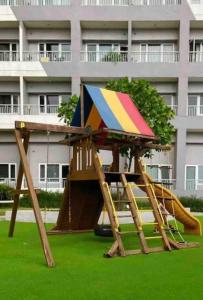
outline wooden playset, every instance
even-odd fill
[[[117,255],[124,256],[132,254],[147,253],[198,246],[194,243],[178,242],[163,215],[160,205],[161,202],[166,211],[183,224],[185,233],[201,235],[201,223],[187,211],[172,192],[161,185],[154,183],[146,173],[140,157],[150,149],[165,148],[157,144],[157,139],[137,109],[128,95],[90,86],[82,86],[80,99],[78,103],[71,127],[64,126],[15,121],[15,135],[20,156],[20,163],[10,225],[9,236],[13,236],[17,211],[21,194],[29,192],[47,264],[50,267],[54,266],[54,261],[43,222],[37,196],[37,192],[34,186],[27,157],[30,135],[34,132],[57,132],[64,133],[66,137],[63,142],[72,148],[72,158],[64,192],[64,197],[56,225],[48,234],[57,234],[89,231],[94,229],[98,222],[103,206],[105,206],[110,222],[114,239],[112,246],[106,254],[110,257]],[[119,164],[119,152],[121,147],[133,146],[134,150],[134,172],[121,172]],[[117,203],[125,204],[128,208],[134,225],[134,231],[121,231],[117,209]],[[142,211],[138,208],[135,191],[138,187],[145,195],[141,197],[149,201],[150,210],[154,217],[154,222],[144,223],[141,216]],[[113,159],[111,167],[107,172],[103,170],[102,163],[99,157],[100,149],[111,151]],[[139,249],[128,250],[124,247],[123,236],[132,234],[138,238],[140,245]],[[116,200],[112,197],[111,190],[115,185],[122,190],[122,199]],[[145,234],[145,225],[155,225],[158,232],[149,236]],[[153,239],[160,239],[160,247],[150,247],[148,242]],[[26,179],[28,189],[21,190],[23,175]]]

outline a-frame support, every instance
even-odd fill
[[[25,176],[28,188],[32,203],[34,213],[41,241],[42,246],[47,264],[49,267],[53,267],[55,263],[53,258],[48,240],[45,228],[43,222],[40,209],[36,192],[34,188],[32,178],[28,161],[27,156],[28,147],[29,141],[29,133],[26,133],[25,137],[22,135],[20,130],[16,129],[15,134],[17,144],[19,151],[21,162],[19,168],[18,176],[17,180],[16,193],[14,199],[14,203],[13,207],[11,220],[9,232],[9,236],[11,237],[13,236],[16,217],[17,210],[19,201],[20,191],[22,183],[23,173]]]

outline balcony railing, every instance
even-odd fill
[[[171,5],[179,5],[181,4],[181,0],[130,0],[132,1],[132,5],[139,6],[154,6]]]
[[[176,188],[176,179],[162,179],[161,181],[157,180],[154,180],[155,185],[156,183],[156,182],[166,188],[171,190],[175,190]]]
[[[203,116],[203,105],[188,105],[188,116]]]
[[[189,179],[188,178],[185,182],[185,189],[188,191],[198,191],[198,190],[202,191],[203,189],[203,180]]]
[[[2,51],[0,51],[0,52],[0,61],[19,61],[20,57],[19,52]]]
[[[42,52],[36,52],[24,51],[23,54],[23,60],[26,61],[40,61],[45,63],[48,62],[70,62],[71,60],[71,51],[61,51],[63,52],[47,51],[46,53]]]
[[[203,62],[203,52],[195,51],[193,51],[189,53],[189,61],[192,62],[196,63]]]
[[[70,0],[0,0],[0,7],[1,5],[6,6],[69,6],[70,4]]]
[[[31,115],[48,114],[57,114],[58,112],[59,105],[47,105],[43,106],[32,104],[25,104],[24,107],[24,114],[27,115]]]
[[[19,114],[20,112],[20,106],[18,105],[14,105],[0,104],[0,114]]]
[[[0,178],[0,184],[4,184],[9,186],[13,188],[16,186],[16,179],[14,178]],[[4,200],[3,198],[2,200]]]
[[[150,51],[146,52],[140,51],[133,51],[132,54],[132,61],[136,63],[175,63],[179,61],[179,52],[177,51],[168,51],[158,52]]]
[[[82,51],[81,54],[81,61],[84,62],[123,62],[127,62],[128,60],[128,52],[126,51],[115,51],[111,52],[107,51],[103,51],[99,52],[95,51]]]
[[[81,5],[86,6],[132,6],[130,5],[139,6],[152,6],[171,5],[177,5],[181,4],[181,0],[81,0]]]

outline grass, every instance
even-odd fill
[[[56,268],[50,269],[45,266],[44,258],[40,247],[40,243],[35,224],[27,223],[17,223],[16,228],[15,237],[11,239],[7,237],[7,233],[9,224],[6,222],[0,222],[0,295],[1,299],[12,300],[58,299],[75,300],[133,300],[158,299],[197,300],[203,298],[203,287],[202,283],[203,273],[203,241],[202,237],[194,236],[186,236],[187,240],[200,242],[200,248],[188,249],[177,251],[157,253],[146,255],[129,256],[124,258],[119,257],[110,259],[103,258],[102,254],[111,246],[112,238],[95,237],[93,233],[78,234],[58,236],[50,236],[49,238],[56,264]],[[133,237],[128,244],[132,248]]]

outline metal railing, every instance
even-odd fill
[[[70,0],[0,0],[0,7],[1,5],[4,6],[69,6],[70,4]]]
[[[128,52],[126,51],[115,51],[111,52],[107,51],[103,51],[99,52],[95,51],[81,51],[81,61],[84,62],[127,62],[128,60]]]
[[[71,51],[61,51],[63,52],[47,51],[46,53],[42,52],[38,52],[24,51],[23,54],[23,61],[40,61],[45,63],[48,62],[70,62],[71,60]]]
[[[192,51],[190,52],[189,53],[189,62],[193,62],[197,63],[199,62],[203,62],[203,52],[197,51]]]
[[[203,190],[203,180],[190,179],[186,179],[185,184],[185,190],[190,191],[192,191]]]
[[[167,51],[159,52],[149,51],[145,52],[141,51],[133,51],[132,54],[132,61],[136,63],[175,63],[179,61],[179,52],[177,51]]]
[[[57,114],[58,112],[59,105],[41,105],[29,104],[25,104],[24,107],[24,114],[27,115],[31,115],[48,114]]]
[[[20,106],[18,105],[14,105],[0,104],[0,114],[19,114],[20,112]]]
[[[84,6],[132,6],[130,5],[139,6],[152,6],[171,5],[177,5],[181,4],[181,0],[81,0],[81,5]]]
[[[16,179],[14,178],[0,178],[0,184],[4,184],[9,186],[13,188],[16,186]]]
[[[132,5],[139,6],[154,6],[175,5],[179,5],[181,4],[181,0],[131,0],[132,4]]]
[[[32,178],[34,187],[40,189],[47,190],[51,190],[51,189],[55,190],[56,189],[60,189],[64,188],[67,182],[67,179],[65,178],[34,178],[36,177]],[[23,183],[23,185],[26,189],[27,186],[26,179],[24,178]]]
[[[0,61],[19,61],[20,57],[19,52],[9,51],[0,51]]]
[[[81,0],[81,5],[84,6],[128,6],[130,2],[130,0]]]
[[[188,116],[203,116],[203,105],[188,105]]]
[[[176,188],[176,179],[161,179],[160,181],[158,180],[154,180],[155,185],[157,181],[158,184],[162,184],[163,186],[164,187],[171,190],[175,190]]]

